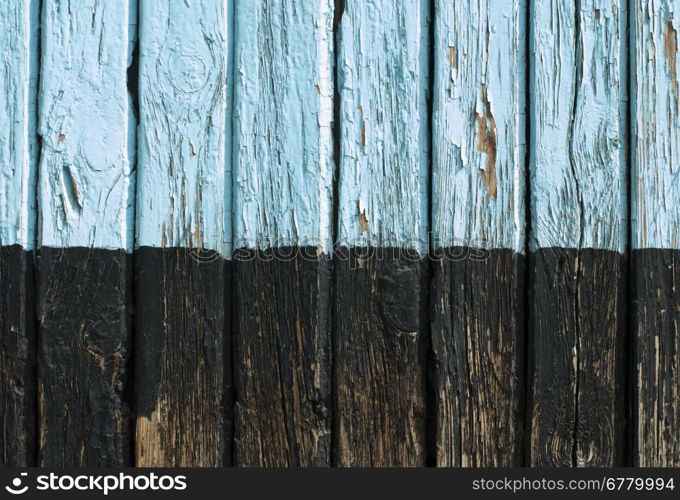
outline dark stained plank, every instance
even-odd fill
[[[132,288],[132,257],[123,250],[108,250],[77,247],[62,249],[43,247],[40,252],[37,269],[38,279],[37,315],[39,327],[38,384],[39,426],[39,465],[46,467],[75,466],[97,466],[118,467],[132,464],[131,445],[129,364],[132,352],[131,308]]]
[[[545,248],[533,253],[531,259],[532,298],[530,303],[532,340],[529,354],[534,366],[529,373],[533,384],[529,403],[532,410],[530,458],[533,466],[602,466],[624,464],[626,411],[625,388],[625,363],[627,358],[623,332],[625,327],[624,295],[626,271],[626,259],[617,252],[610,251]]]
[[[334,336],[335,424],[336,460],[339,467],[356,467],[424,466],[426,459],[426,383],[425,360],[428,344],[426,315],[428,266],[414,251],[410,253],[398,248],[354,249],[341,248],[336,255],[334,274]]]
[[[330,423],[331,413],[329,299],[330,259],[323,254],[318,256],[316,247],[297,248],[290,247],[261,251],[239,250],[234,261],[236,356],[235,384],[236,388],[235,461],[238,466],[281,467],[321,467],[330,465]]]
[[[229,307],[225,291],[230,289],[229,263],[213,252],[181,248],[157,248],[141,247],[135,253],[135,345],[136,441],[135,463],[139,466],[161,466],[170,467],[191,466],[216,467],[230,464],[229,448],[230,430],[228,413],[230,406],[230,351],[227,347],[231,340]]]
[[[633,412],[636,417],[635,465],[645,467],[680,467],[680,372],[678,361],[680,350],[680,271],[680,251],[669,249],[641,249],[633,251],[633,328],[636,346],[635,372],[633,381],[636,386]]]
[[[434,354],[434,389],[436,441],[436,462],[438,466],[493,467],[519,465],[523,461],[525,340],[525,257],[509,249],[474,249],[460,247],[438,251],[434,257],[434,273],[431,295],[432,350]]]
[[[33,260],[33,253],[26,251],[20,245],[0,246],[0,410],[2,430],[0,437],[0,466],[35,466],[36,442],[36,426],[37,422],[35,361],[36,349]]]
[[[435,257],[433,278],[431,331],[433,347],[435,412],[433,416],[435,456],[437,466],[516,466],[522,464],[524,416],[525,275],[525,222],[527,51],[527,1],[436,0],[435,4],[434,35],[434,69],[432,123],[432,226]]]

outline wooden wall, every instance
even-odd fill
[[[0,464],[56,466],[365,466],[680,466],[680,92],[678,83],[680,0],[197,0],[190,2],[151,0],[17,0],[0,5],[0,39],[6,55],[0,82],[0,268]]]

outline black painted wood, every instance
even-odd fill
[[[235,332],[236,336],[235,369],[235,465],[241,466],[285,467],[330,466],[331,370],[329,322],[330,259],[322,254],[318,256],[316,247],[288,247],[262,251],[238,250],[234,258],[235,288]]]
[[[36,433],[37,417],[35,404],[36,400],[36,379],[35,372],[36,350],[33,253],[25,251],[19,244],[10,246],[0,246],[0,422],[2,426],[0,436],[0,466],[35,466],[36,450]]]
[[[129,361],[131,353],[131,285],[132,259],[125,251],[84,248],[45,248],[40,249],[37,270],[37,303],[39,332],[38,365],[39,465],[51,467],[86,466],[131,466],[131,442],[129,400]]]
[[[211,251],[180,248],[156,248],[142,247],[135,252],[135,377],[137,421],[136,426],[135,461],[136,466],[191,467],[215,467],[230,464],[230,437],[231,381],[230,352],[231,334],[228,295],[230,288],[230,267],[219,254]]]
[[[523,257],[496,249],[475,257],[470,249],[448,249],[443,258],[436,254],[428,299],[428,265],[418,259],[394,258],[395,249],[382,249],[382,258],[368,257],[369,249],[337,250],[332,286],[330,260],[310,248],[260,252],[240,251],[233,282],[230,263],[207,251],[142,249],[136,253],[136,355],[137,463],[141,465],[229,465],[231,457],[231,292],[235,310],[236,439],[234,452],[238,465],[290,466],[331,464],[331,391],[335,391],[335,462],[342,466],[424,465],[429,450],[438,465],[517,465],[524,451],[530,465],[621,465],[629,459],[626,378],[633,384],[633,464],[678,467],[678,362],[680,321],[679,251],[646,249],[633,252],[631,322],[635,351],[626,374],[625,316],[626,259],[617,252],[544,248],[531,255],[528,356],[524,361],[523,298],[525,291]],[[130,424],[131,378],[131,257],[121,251],[41,248],[33,295],[32,253],[15,246],[0,248],[0,389],[3,465],[31,465],[37,456],[41,466],[130,465],[133,459]],[[522,435],[524,369],[529,362],[526,447]],[[334,309],[335,384],[331,383],[330,303]],[[428,350],[428,328],[433,339],[430,390],[425,384],[425,354]],[[429,420],[435,438],[426,450],[426,405],[433,402]],[[32,327],[37,318],[39,343]],[[39,385],[36,409],[36,367]],[[38,367],[32,357],[38,348]],[[468,251],[468,259],[454,258]]]
[[[645,249],[632,252],[633,286],[633,332],[636,349],[633,378],[635,390],[633,402],[633,414],[635,418],[635,430],[634,465],[646,467],[680,467],[680,250]]]
[[[431,323],[433,359],[434,437],[436,466],[493,467],[522,466],[523,452],[525,376],[524,354],[526,333],[525,322],[525,258],[511,250],[487,250],[460,247],[437,250],[432,257],[433,273],[431,296]]]
[[[532,289],[529,312],[531,320],[530,371],[532,386],[530,397],[530,465],[535,466],[616,466],[625,464],[626,418],[625,366],[626,360],[625,331],[625,288],[626,264],[623,255],[610,251],[586,249],[545,248],[537,251],[531,255],[531,273]]]
[[[426,381],[425,360],[428,347],[427,314],[427,263],[416,255],[398,248],[340,248],[336,253],[334,267],[334,320],[335,462],[340,466],[386,467],[391,466],[423,466],[426,462]]]

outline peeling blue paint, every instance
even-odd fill
[[[333,17],[333,0],[254,0],[236,3],[234,135],[234,234],[236,247],[261,248],[288,246],[314,246],[327,253],[332,245],[332,216],[333,148],[331,127],[333,103],[332,29]]]
[[[341,21],[339,53],[337,59],[339,77],[341,144],[341,159],[339,178],[339,219],[338,238],[340,244],[352,246],[393,246],[416,249],[423,254],[427,245],[429,188],[428,183],[429,146],[428,142],[427,93],[429,80],[428,45],[429,1],[423,0],[347,0]]]
[[[0,44],[4,68],[0,73],[0,95],[3,99],[3,104],[0,108],[0,245],[20,245],[25,249],[33,249],[35,244],[36,213],[35,198],[37,147],[36,125],[38,44],[39,10],[40,0],[20,0],[0,3]]]
[[[435,247],[468,246],[490,248],[508,248],[523,254],[525,243],[525,205],[526,67],[526,2],[522,0],[483,1],[471,0],[456,2],[440,0],[436,2],[435,42],[435,70],[433,116],[433,214],[433,239]]]
[[[45,0],[42,20],[38,20],[39,0],[16,0],[0,7],[0,25],[7,70],[0,75],[0,89],[9,105],[0,110],[0,244],[83,246],[132,249],[134,231],[137,246],[183,246],[209,248],[229,257],[233,246],[315,245],[325,252],[333,245],[333,203],[338,206],[337,238],[341,244],[410,246],[424,252],[430,215],[435,246],[468,245],[525,251],[525,170],[531,171],[531,249],[553,246],[623,250],[627,243],[627,176],[631,170],[633,248],[680,248],[680,146],[677,33],[679,0],[633,0],[631,46],[626,35],[627,4],[611,0],[527,0],[435,1],[435,20],[428,0],[347,0],[339,28],[339,54],[333,54],[333,0],[141,2],[140,128],[138,136],[125,80],[134,45],[137,1],[113,2]],[[333,200],[333,119],[340,130],[339,200]],[[634,84],[631,90],[631,166],[627,166],[627,66],[630,61]],[[525,165],[526,78],[531,96],[530,166]],[[429,149],[427,91],[432,83],[432,186],[428,186]],[[333,117],[334,63],[339,77],[340,114]],[[434,81],[429,83],[428,36],[434,30]],[[42,61],[37,61],[38,27],[42,21]],[[38,115],[35,90],[39,66],[42,70]],[[38,164],[36,128],[42,139],[42,154]],[[141,154],[135,189],[136,150]],[[427,213],[430,188],[432,213]]]
[[[632,44],[637,50],[631,51],[634,81],[631,94],[632,144],[632,247],[639,248],[680,249],[680,94],[678,70],[680,63],[677,32],[680,27],[680,0],[636,0],[631,27]]]
[[[132,250],[133,222],[135,144],[130,144],[130,126],[134,126],[126,83],[130,13],[128,2],[102,2],[95,0],[73,0],[69,2],[50,0],[42,3],[42,21],[41,69],[38,132],[42,139],[38,194],[39,200],[39,245],[53,247],[70,247],[77,246]]]
[[[531,8],[531,23],[530,75],[531,109],[530,167],[531,179],[532,249],[552,247],[608,249],[623,252],[626,244],[627,213],[626,206],[626,158],[625,107],[620,104],[626,97],[626,6],[615,0],[581,0],[577,2],[564,2],[560,0],[533,0]]]
[[[228,202],[231,189],[230,168],[230,121],[227,116],[231,75],[229,45],[230,21],[226,4],[220,1],[168,2],[164,0],[142,0],[141,8],[140,47],[140,87],[139,168],[136,206],[137,218],[136,246],[201,248],[216,251],[225,256],[231,255],[231,218]]]

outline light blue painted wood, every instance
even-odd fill
[[[339,53],[337,58],[341,106],[339,120],[342,135],[339,183],[339,244],[351,246],[396,246],[424,252],[427,244],[428,218],[428,127],[426,94],[428,83],[428,0],[347,0],[341,21]]]
[[[126,74],[129,58],[129,24],[132,19],[128,2],[105,2],[94,0],[46,1],[42,5],[42,44],[39,127],[42,143],[39,179],[39,241],[41,246],[62,247],[84,246],[111,249],[132,250],[134,177],[133,172],[135,145],[131,143],[130,127],[135,127],[126,84]]]
[[[631,29],[632,43],[636,50],[632,52],[633,76],[631,112],[632,129],[632,242],[633,248],[649,248],[680,249],[680,94],[678,70],[680,66],[680,57],[678,53],[678,30],[680,26],[680,0],[635,0]]]
[[[531,157],[532,249],[546,247],[589,248],[623,251],[626,243],[626,174],[625,147],[626,51],[626,19],[625,4],[616,0],[580,0],[576,2],[565,2],[561,0],[533,0],[531,10],[530,90],[531,94]]]
[[[37,62],[39,0],[16,0],[0,3],[0,45],[3,57],[3,68],[0,72],[0,94],[4,103],[0,106],[0,245],[20,245],[27,249],[33,249],[35,244],[36,213],[35,204],[35,188],[37,165],[36,107],[37,101]]]
[[[219,0],[203,0],[188,2],[170,2],[163,0],[142,0],[140,6],[141,19],[140,36],[140,94],[139,164],[137,198],[137,246],[198,248],[216,251],[225,256],[230,255],[230,216],[227,203],[230,192],[229,162],[230,150],[230,121],[227,115],[228,83],[231,77],[229,62],[229,24],[227,4]]]
[[[314,246],[327,253],[332,247],[332,212],[333,150],[331,126],[333,103],[332,37],[333,0],[254,0],[236,2],[234,136],[235,173],[234,192],[234,227],[236,247],[261,248],[288,246]]]
[[[508,248],[523,253],[525,244],[525,204],[526,123],[526,0],[467,0],[456,2],[437,0],[435,27],[435,72],[433,110],[433,153],[432,202],[433,242],[435,247],[468,246],[491,248]]]

